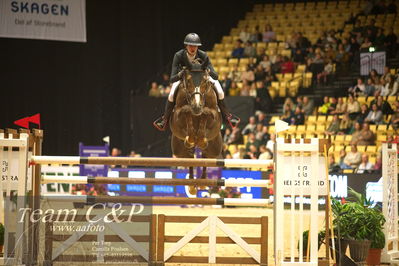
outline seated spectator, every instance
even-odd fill
[[[365,117],[365,122],[367,122],[371,124],[382,124],[383,122],[383,116],[382,111],[378,109],[377,104],[373,104],[371,109],[368,114],[366,118]]]
[[[160,85],[163,85],[161,86],[166,87],[170,86],[170,78],[169,74],[165,73],[162,74],[162,80],[161,78]]]
[[[353,131],[353,121],[349,118],[349,114],[348,113],[344,113],[341,120],[339,127],[339,134],[351,134]]]
[[[268,120],[266,117],[265,113],[261,111],[257,111],[255,114],[256,116],[256,120],[259,125],[259,123],[262,124],[263,126],[267,126],[269,121]]]
[[[256,118],[253,116],[252,115],[249,119],[249,123],[245,126],[243,130],[241,131],[242,135],[248,135],[250,133],[254,133],[256,129]]]
[[[247,154],[249,157],[249,159],[258,159],[258,158],[260,154],[259,150],[257,146],[253,144],[251,144],[248,149]]]
[[[249,41],[251,41],[253,43],[262,42],[263,35],[259,29],[259,26],[257,25],[256,24],[255,29],[252,33],[250,33]]]
[[[157,83],[158,82],[152,82],[151,85],[149,92],[149,96],[152,97],[161,97],[161,92]]]
[[[379,47],[383,47],[384,45],[384,44],[386,37],[384,33],[384,28],[378,28],[377,35],[375,38],[374,42],[375,46]]]
[[[270,94],[268,89],[264,86],[264,82],[262,81],[257,81],[256,84],[256,91],[255,106],[256,110],[259,110],[263,112],[268,113],[272,112],[273,105],[273,101]]]
[[[228,92],[226,94],[230,96],[238,96],[240,93],[240,89],[237,84],[237,83],[233,81],[231,84],[231,85]]]
[[[231,144],[241,144],[243,141],[242,134],[241,136],[241,131],[239,127],[237,127],[233,129],[231,134],[226,143],[226,144],[230,145]]]
[[[375,84],[379,83],[380,79],[380,75],[378,73],[375,69],[372,69],[369,74],[369,78],[371,79],[373,84]]]
[[[257,81],[261,81],[265,80],[266,76],[266,74],[261,64],[258,64],[256,67],[254,74],[256,83]]]
[[[374,96],[376,89],[375,84],[374,84],[372,79],[370,78],[367,79],[367,85],[366,83],[365,88],[364,95],[362,96]]]
[[[265,31],[263,33],[263,42],[272,42],[276,40],[276,35],[272,28],[270,24],[267,24],[265,27]]]
[[[329,111],[329,108],[331,103],[328,96],[324,96],[323,101],[323,102],[322,106],[318,108],[318,113],[323,115],[327,115]]]
[[[286,97],[283,105],[283,110],[287,110],[290,109],[288,110],[293,111],[295,110],[295,106],[293,101],[292,98],[288,97]],[[286,108],[287,106],[288,108],[288,109]]]
[[[308,96],[304,96],[303,99],[303,106],[302,110],[304,114],[304,115],[309,116],[307,115],[312,115],[314,110],[314,105],[313,100],[309,99],[309,97]]]
[[[261,143],[261,144],[266,145],[268,141],[269,141],[271,137],[270,136],[269,130],[267,126],[263,126],[262,130],[263,134],[261,140],[260,139]]]
[[[290,119],[290,124],[293,125],[304,125],[305,121],[305,118],[303,113],[302,112],[301,108],[298,106],[297,105],[293,114]]]
[[[293,58],[294,63],[299,64],[305,64],[305,57],[302,51],[303,50],[297,49],[295,51],[295,55],[294,53]]]
[[[286,73],[294,73],[295,69],[294,63],[286,56],[284,56],[283,59],[283,63],[281,65],[281,73],[285,74]]]
[[[341,169],[351,169],[351,167],[344,162],[345,160],[346,154],[347,156],[345,149],[341,149],[339,153],[339,165]]]
[[[311,45],[310,41],[301,33],[303,32],[298,32],[297,35],[297,41],[296,45],[298,49],[301,49],[304,53]]]
[[[254,87],[254,84],[252,84],[244,83],[243,86],[240,91],[240,96],[249,96],[256,97],[256,91]]]
[[[249,40],[250,36],[249,28],[247,24],[244,28],[243,27],[239,34],[239,39],[244,43],[245,43]]]
[[[333,73],[333,64],[331,59],[328,59],[327,63],[324,67],[324,70],[320,73],[317,76],[317,83],[320,84],[321,84],[321,80],[323,80],[323,83],[327,83],[327,77]]]
[[[374,168],[374,165],[370,162],[369,161],[369,156],[365,153],[363,153],[361,158],[361,162],[357,169],[356,173],[360,174],[363,173],[371,172]]]
[[[256,126],[256,128],[254,132],[256,140],[261,141],[263,136],[263,124],[261,123],[257,123]]]
[[[338,50],[335,56],[335,60],[339,65],[341,68],[346,66],[345,65],[349,62],[349,55],[347,51],[346,51],[343,43],[342,43],[338,45]]]
[[[399,128],[399,108],[397,108],[394,113],[391,117],[390,123],[396,132]]]
[[[258,159],[261,160],[269,160],[273,159],[273,152],[264,145],[261,145],[259,148],[259,150],[260,154]]]
[[[223,141],[224,143],[228,143],[229,138],[230,139],[232,132],[231,128],[229,127],[227,127],[224,133],[223,137]]]
[[[367,49],[373,45],[369,37],[365,37],[363,42],[360,47],[360,49]]]
[[[360,105],[358,101],[350,94],[348,97],[347,108],[347,112],[348,112],[351,119],[354,120],[356,119],[359,114],[360,110]]]
[[[366,118],[368,115],[370,110],[369,109],[367,105],[368,104],[362,104],[361,106],[361,110],[359,114],[358,113],[357,121],[361,124],[363,124],[364,123]]]
[[[271,133],[270,136],[270,140],[267,142],[266,147],[267,148],[274,153],[274,146],[276,142],[276,135],[275,133]]]
[[[358,167],[361,162],[361,153],[357,150],[357,146],[355,145],[351,145],[351,151],[347,153],[347,154],[344,159],[344,164],[348,166],[350,166],[350,168],[355,169]]]
[[[328,114],[332,114],[336,111],[337,101],[336,97],[331,97],[329,98],[330,104],[328,108]]]
[[[335,162],[335,158],[333,154],[329,155],[329,173],[337,173],[341,172],[341,169],[339,164]]]
[[[331,111],[330,114],[342,114],[346,113],[347,109],[347,104],[344,102],[342,97],[338,97],[338,98],[335,110]]]
[[[340,128],[340,124],[341,122],[338,115],[336,114],[335,114],[332,121],[328,127],[325,132],[326,135],[335,135],[339,132]]]
[[[302,110],[303,108],[303,96],[297,96],[296,99],[295,108],[298,107]]]
[[[281,73],[282,66],[283,62],[283,57],[279,54],[278,54],[275,59],[276,60],[272,60],[272,73]]]
[[[251,67],[249,65],[246,67],[246,71],[242,72],[241,77],[242,82],[245,84],[252,84],[252,83],[255,79],[255,75]]]
[[[355,96],[361,95],[365,95],[365,90],[366,88],[364,83],[361,77],[357,79],[357,84],[354,86],[348,89],[349,94],[351,94]]]
[[[360,135],[356,144],[359,145],[375,145],[376,135],[370,130],[369,123],[365,122],[363,125]]]
[[[229,96],[229,90],[231,86],[231,81],[232,83],[231,79],[228,78],[228,74],[227,73],[223,73],[220,78],[219,80],[224,92],[225,92],[226,95]]]
[[[383,88],[381,92],[381,96],[393,96],[397,95],[398,91],[398,84],[395,80],[390,74],[387,78],[388,81]]]
[[[387,50],[387,55],[388,57],[393,56],[397,53],[397,46],[398,48],[397,39],[398,39],[394,31],[392,26],[389,30],[389,32],[386,36],[385,41],[385,46]]]
[[[246,42],[245,43],[244,51],[243,53],[243,57],[255,57],[256,55],[256,49],[252,44],[252,42],[248,41]]]
[[[352,134],[352,138],[350,143],[351,145],[356,144],[357,144],[357,143],[360,138],[362,128],[362,124],[363,123],[355,122],[354,126],[354,130]]]
[[[260,146],[260,141],[256,139],[255,133],[251,132],[248,135],[248,139],[245,145],[246,145],[246,150],[247,152],[250,151],[250,146],[253,145],[257,148]]]
[[[264,55],[262,58],[262,60],[258,63],[263,67],[261,68],[266,69],[267,67],[271,67],[271,63],[270,59],[268,55]]]
[[[282,120],[287,123],[291,124],[291,119],[293,115],[293,112],[291,108],[287,105],[284,107],[282,108],[284,108],[283,113],[283,115],[279,118]]]
[[[241,76],[242,75],[241,71],[238,70],[238,66],[236,64],[230,72],[229,71],[228,78],[233,82],[240,82],[242,81]]]
[[[243,41],[239,39],[236,42],[236,44],[234,50],[232,52],[231,56],[234,58],[242,58],[244,53],[244,48],[242,47],[243,43]]]

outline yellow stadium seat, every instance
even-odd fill
[[[241,58],[239,61],[239,65],[243,65],[247,66],[250,62],[249,58]]]
[[[345,143],[350,144],[350,143],[352,140],[352,135],[345,135]]]
[[[228,64],[230,67],[238,65],[238,59],[236,58],[230,58],[228,62]]]
[[[278,89],[279,98],[280,97],[286,97],[287,95],[287,88],[284,86],[280,86]]]
[[[271,88],[272,87],[276,89],[280,88],[279,87],[279,82],[272,82],[271,84]]]
[[[217,43],[214,45],[214,49],[212,50],[216,51],[220,51],[224,49],[224,48],[223,44],[219,43]]]
[[[377,152],[377,146],[373,145],[370,145],[369,147],[368,145],[366,151],[368,152],[372,152],[373,153]]]
[[[317,124],[325,124],[327,121],[327,116],[319,115],[317,118]]]
[[[227,59],[223,58],[220,58],[216,60],[216,64],[214,64],[220,67],[221,66],[227,66]]]
[[[279,73],[277,73],[276,76],[277,80],[282,81],[283,81],[283,74]]]
[[[375,133],[377,132],[377,125],[371,124],[369,126],[371,131]]]
[[[228,43],[232,43],[233,41],[233,40],[232,36],[223,36],[222,39],[222,43],[226,43],[224,44]]]
[[[315,115],[310,115],[309,117],[308,115],[307,123],[308,125],[312,125],[316,124],[317,118]]]
[[[366,151],[366,147],[368,146],[362,145],[358,145],[357,148],[359,152],[363,152],[362,153]]]

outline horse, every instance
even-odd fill
[[[222,158],[222,151],[223,143],[221,131],[222,118],[218,108],[217,97],[213,83],[208,79],[209,73],[198,60],[193,63],[187,68],[183,69],[183,75],[175,96],[175,106],[169,123],[172,134],[171,143],[173,155],[179,158],[193,158],[196,146],[201,149],[203,158]],[[207,175],[206,172],[206,167],[203,167],[201,178],[205,179]],[[193,167],[189,167],[189,178],[193,180]],[[190,193],[194,194],[197,190],[193,187],[190,187]]]

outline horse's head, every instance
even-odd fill
[[[200,65],[200,62],[196,61],[190,65],[188,69],[186,69],[184,78],[187,102],[191,107],[193,115],[201,115],[205,104],[205,95],[212,83],[208,79],[208,72],[204,68],[204,63]]]

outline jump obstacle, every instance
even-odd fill
[[[317,240],[318,224],[314,219],[318,217],[316,209],[317,198],[326,196],[326,191],[324,187],[319,187],[325,177],[322,174],[325,161],[321,160],[320,154],[322,145],[316,138],[309,141],[301,139],[292,140],[288,143],[283,139],[277,139],[276,150],[276,182],[274,186],[275,196],[274,211],[275,223],[275,248],[274,255],[275,263],[281,265],[317,265]],[[28,176],[28,166],[31,162],[34,168],[32,172],[36,172],[41,163],[45,164],[54,163],[61,164],[69,162],[73,164],[84,163],[97,164],[101,163],[133,165],[137,164],[141,165],[154,163],[158,158],[145,158],[141,160],[132,160],[132,158],[112,158],[74,157],[44,157],[37,153],[33,155],[31,148],[27,149],[30,142],[28,135],[20,134],[20,139],[16,140],[11,137],[4,137],[4,134],[0,133],[0,147],[1,145],[0,159],[10,157],[10,152],[13,147],[19,149],[19,162],[25,162],[19,164],[18,172],[19,176],[18,187],[18,193],[27,193],[29,181],[34,195],[40,195],[38,188],[41,182],[42,178],[36,175]],[[256,161],[251,161],[250,165],[245,165],[246,160],[234,161],[207,159],[193,163],[192,159],[186,160],[175,159],[170,163],[174,166],[225,166],[255,168],[262,168]],[[302,232],[306,219],[310,225],[310,250],[306,257],[302,250],[303,246]],[[13,260],[18,262],[27,261],[22,250],[26,248],[26,243],[16,243]],[[305,217],[303,202],[296,202],[296,197],[310,196],[310,217]],[[12,185],[8,178],[4,185],[0,183],[0,188],[4,191],[9,191]],[[294,223],[288,226],[284,224],[284,217],[290,217]],[[289,231],[290,239],[283,241],[277,241],[284,238],[284,231]],[[80,178],[80,182],[94,182],[95,178]],[[288,196],[290,204],[288,215],[284,207]],[[167,166],[171,159],[159,161],[163,166]],[[86,197],[81,199],[86,202],[93,202],[93,198]],[[23,236],[21,228],[17,228],[17,235]],[[101,197],[96,199],[100,202],[110,200]],[[27,238],[38,239],[34,233]],[[208,224],[217,221],[213,218],[208,220]],[[296,246],[298,239],[300,247],[298,252]],[[49,181],[48,177],[43,177],[44,182]],[[325,183],[329,184],[327,178]],[[17,205],[22,204],[17,201]],[[209,258],[213,257],[211,253]],[[307,184],[307,186],[300,185]]]

